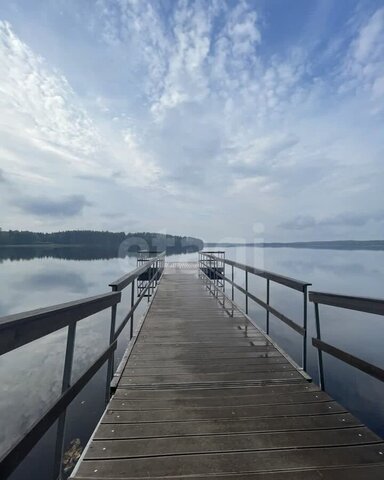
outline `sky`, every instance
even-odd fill
[[[201,0],[1,0],[0,5],[0,228],[40,231],[87,229],[133,232],[148,231],[197,236],[207,241],[291,241],[384,238],[384,2],[380,0]]]

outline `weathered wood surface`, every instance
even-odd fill
[[[164,275],[116,391],[76,474],[76,479],[192,478],[282,480],[337,480],[344,478],[351,480],[382,480],[384,476],[384,445],[382,440],[316,386],[308,382],[266,338],[242,316],[229,317],[196,276],[182,272]]]

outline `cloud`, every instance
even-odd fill
[[[368,18],[358,19],[354,19],[358,24],[357,30],[351,42],[343,67],[343,71],[340,76],[343,81],[339,89],[343,92],[350,90],[366,92],[372,101],[371,107],[373,113],[382,111],[383,107],[378,102],[384,100],[384,6],[373,12]]]
[[[156,3],[112,1],[102,0],[96,10],[105,41],[111,46],[125,46],[128,60],[134,69],[145,74],[149,116],[144,136],[136,125],[122,132],[130,152],[126,154],[146,170],[152,158],[162,171],[154,170],[156,181],[172,194],[202,198],[201,193],[221,191],[230,194],[239,186],[239,178],[249,175],[268,174],[276,157],[300,142],[296,134],[290,132],[272,133],[259,125],[276,115],[281,115],[284,104],[293,100],[295,91],[299,97],[299,82],[303,75],[302,56],[296,53],[288,60],[276,56],[263,62],[259,52],[263,41],[260,16],[251,3],[242,1],[231,7],[222,2],[174,2],[166,18]],[[136,48],[143,53],[139,56],[135,55]],[[273,179],[268,184],[276,184]]]
[[[359,63],[363,63],[372,59],[383,60],[380,56],[381,50],[383,48],[382,43],[382,37],[384,33],[384,8],[380,8],[370,16],[370,17],[362,26],[353,45],[353,53],[355,58]]]
[[[255,63],[257,48],[261,40],[258,14],[248,2],[242,1],[237,3],[234,8],[229,9],[224,2],[174,2],[169,17],[165,18],[163,10],[155,3],[100,0],[96,12],[99,16],[101,30],[105,41],[110,45],[123,45],[128,49],[130,61],[137,70],[145,72],[145,84],[150,103],[150,110],[156,120],[161,121],[168,111],[189,103],[203,101],[212,95],[228,97],[228,91],[248,86],[249,78],[248,67]]]
[[[281,224],[280,225],[281,228],[284,228],[290,230],[301,230],[310,228],[314,228],[316,226],[316,222],[315,218],[309,215],[300,215],[288,221]]]
[[[82,275],[76,272],[68,272],[60,270],[56,270],[54,271],[34,273],[30,275],[26,275],[22,280],[15,282],[15,286],[19,289],[28,288],[32,286],[35,291],[59,290],[60,291],[83,294],[87,294],[90,288],[94,284],[86,282]]]
[[[380,222],[384,221],[384,212],[361,213],[345,212],[334,216],[316,220],[313,216],[307,215],[301,215],[296,217],[289,221],[282,223],[279,227],[290,230],[297,230],[314,229],[320,227],[362,227],[371,221]]]
[[[106,176],[101,173],[102,174],[82,174],[76,175],[76,178],[87,181],[101,183],[115,183],[115,179],[113,175],[108,175]]]
[[[319,222],[320,225],[329,226],[337,226],[341,225],[354,226],[363,226],[367,224],[370,220],[377,221],[384,221],[384,212],[357,213],[351,212],[346,212],[340,214],[333,217],[325,218]]]
[[[50,72],[42,58],[37,55],[24,43],[16,36],[8,22],[0,21],[0,78],[3,107],[9,114],[13,118],[17,116],[24,130],[40,148],[47,149],[63,148],[75,155],[81,154],[86,156],[94,153],[98,138],[94,125],[83,109],[78,106],[75,94],[65,78],[58,72]]]
[[[262,224],[266,237],[279,241],[279,236],[311,235],[311,227],[322,226],[315,232],[330,237],[344,231],[351,238],[362,231],[363,218],[338,216],[333,212],[375,212],[384,199],[382,192],[383,123],[382,112],[384,89],[383,55],[383,9],[363,3],[357,9],[342,2],[334,9],[317,2],[292,12],[270,6],[270,2],[187,0],[164,2],[99,0],[91,7],[87,1],[80,7],[72,0],[60,6],[65,14],[59,16],[54,2],[47,11],[43,25],[38,11],[19,8],[20,16],[1,4],[0,17],[9,19],[0,26],[0,164],[15,187],[4,189],[7,197],[0,207],[4,228],[57,229],[58,224],[70,228],[128,228],[136,221],[143,230],[170,230],[214,240],[218,237],[253,235],[252,224]],[[60,199],[73,198],[73,192],[81,192],[93,206],[88,215],[62,215],[57,222],[52,214],[31,214],[25,202],[20,205],[19,193],[23,199]],[[373,219],[366,223],[365,236],[380,235],[380,222]],[[105,212],[116,212],[129,211],[129,217],[105,216]],[[68,209],[83,211],[85,205]],[[291,220],[293,211],[301,215]]]
[[[54,217],[72,217],[81,213],[86,206],[90,206],[92,204],[87,201],[83,195],[73,195],[59,199],[55,199],[44,197],[21,197],[16,201],[16,205],[24,212],[28,214],[32,214],[37,216]]]
[[[249,173],[255,166],[258,171],[269,169],[273,166],[280,155],[284,156],[286,160],[289,155],[292,148],[299,143],[299,138],[291,134],[277,134],[266,136],[256,137],[249,141],[249,136],[242,137],[241,134],[228,149],[228,163],[233,166],[240,173],[243,169],[245,173]]]
[[[154,167],[152,160],[147,154],[145,167],[137,149],[130,155],[117,127],[102,125],[93,119],[84,106],[84,102],[74,90],[67,79],[57,68],[50,66],[46,60],[36,53],[16,35],[10,23],[0,20],[0,94],[2,119],[7,117],[7,121],[0,122],[0,136],[5,153],[9,158],[5,163],[11,170],[28,171],[32,156],[35,165],[46,171],[44,175],[56,177],[58,169],[64,171],[70,168],[72,174],[93,175],[96,170],[103,170],[103,175],[110,175],[115,171],[123,168],[127,174],[123,176],[125,183],[146,184],[153,179],[160,169]],[[95,106],[100,103],[99,96],[95,100]],[[18,157],[15,163],[15,153]]]
[[[5,176],[4,174],[4,170],[0,168],[0,183],[7,183],[8,181]]]

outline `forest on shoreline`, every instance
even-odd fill
[[[21,246],[47,247],[51,246],[94,247],[116,250],[126,253],[131,253],[141,251],[139,250],[164,251],[170,252],[177,251],[196,251],[201,250],[204,246],[204,242],[200,239],[194,237],[148,232],[138,232],[132,233],[85,230],[71,230],[48,233],[27,231],[14,230],[4,231],[0,230],[0,247],[23,247]]]

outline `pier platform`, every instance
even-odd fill
[[[131,352],[116,390],[86,450],[81,462],[71,478],[80,480],[189,478],[194,479],[212,478],[216,480],[241,479],[272,480],[382,480],[384,476],[384,445],[382,440],[327,394],[319,389],[278,347],[239,311],[230,316],[197,275],[177,270],[164,273]]]

